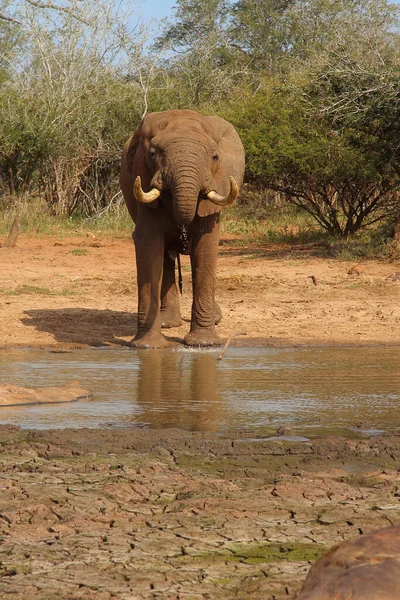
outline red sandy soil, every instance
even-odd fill
[[[220,248],[217,297],[223,312],[223,319],[217,330],[223,339],[232,333],[247,332],[246,343],[251,344],[261,340],[265,343],[309,344],[370,343],[392,344],[400,342],[400,278],[391,278],[400,268],[397,264],[368,260],[358,264],[334,259],[324,247],[267,246],[263,247],[235,246],[230,239],[224,239]],[[104,344],[125,344],[134,336],[136,325],[136,297],[137,293],[133,242],[129,239],[121,239],[77,237],[58,240],[54,238],[29,238],[21,235],[16,248],[0,248],[0,347],[75,347]],[[183,326],[165,332],[170,340],[182,340],[188,330],[191,298],[190,268],[187,257],[183,257],[184,292],[182,299]],[[356,265],[355,274],[347,274]]]

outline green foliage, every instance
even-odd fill
[[[140,26],[129,30],[130,17],[105,0],[69,0],[35,5],[26,0],[0,0],[0,205],[7,206],[21,198],[41,198],[56,215],[109,215],[120,203],[118,176],[121,147],[147,111],[175,108],[195,108],[209,114],[217,113],[235,123],[246,147],[248,179],[273,191],[305,212],[330,234],[347,236],[382,219],[397,218],[400,156],[399,131],[400,43],[398,6],[385,0],[177,0],[171,18],[160,25],[160,32],[151,49]]]
[[[236,104],[226,112],[239,131],[247,152],[247,169],[250,177],[268,180],[287,178],[303,180],[310,177],[326,183],[333,180],[351,178],[355,181],[377,177],[380,157],[369,152],[372,137],[366,132],[363,140],[361,132],[356,133],[351,129],[344,129],[335,127],[324,119],[319,119],[309,111],[297,94],[288,88],[282,90],[279,80],[275,86],[273,82],[269,81],[255,96],[241,93],[241,99],[237,98]]]
[[[220,34],[226,23],[229,12],[229,2],[225,0],[177,0],[174,7],[175,15],[175,21],[167,24],[165,31],[161,33],[157,40],[156,47],[162,47],[165,45],[171,45],[177,50],[190,52],[193,47],[201,43],[205,43],[214,36]],[[223,40],[219,41],[223,44]]]
[[[71,250],[70,253],[77,256],[85,256],[89,254],[88,250],[83,248],[78,248]]]
[[[56,18],[40,9],[22,5],[25,30],[25,54],[12,56],[9,61],[11,68],[0,89],[0,193],[12,195],[31,194],[42,194],[55,213],[70,213],[76,211],[90,214],[104,208],[117,197],[119,163],[122,145],[134,125],[141,119],[141,95],[138,87],[120,73],[120,63],[125,52],[135,41],[125,33],[117,15],[99,0],[85,0],[77,5],[61,5]]]
[[[340,126],[327,116],[322,116],[311,109],[309,103],[304,101],[307,90],[308,80],[301,87],[297,78],[282,88],[281,80],[273,81],[269,80],[256,96],[242,95],[229,110],[229,117],[238,129],[246,150],[248,176],[254,180],[261,180],[271,188],[281,192],[287,199],[308,212],[331,234],[348,235],[367,225],[383,218],[395,207],[397,200],[394,191],[398,184],[397,172],[385,158],[383,151],[374,152],[373,148],[379,146],[379,129],[375,132],[349,127],[345,128]]]
[[[159,74],[158,82],[163,90],[163,101],[170,107],[180,108],[189,107],[205,110],[215,110],[215,105],[225,98],[230,86],[241,79],[245,72],[242,59],[238,59],[236,50],[232,51],[228,37],[228,30],[230,2],[226,0],[177,0],[175,8],[175,20],[166,22],[165,29],[155,42],[155,49],[164,49],[168,54],[167,62],[163,63],[166,71]]]

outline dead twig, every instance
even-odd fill
[[[35,7],[41,9],[48,9],[56,11],[65,13],[72,17],[78,21],[86,25],[90,26],[89,22],[78,15],[72,9],[51,3],[52,2],[44,3],[33,0],[26,0],[26,2]]]
[[[221,360],[223,357],[233,337],[240,336],[245,336],[248,334],[245,332],[241,332],[235,333],[234,331],[228,338],[220,354],[218,355],[217,360]]]
[[[15,217],[8,236],[6,240],[3,242],[2,247],[4,247],[11,248],[16,246],[17,241],[20,231],[20,225],[18,221],[18,217]]]
[[[15,23],[19,25],[22,25],[22,23],[16,19],[12,17],[8,16],[3,13],[0,13],[0,20],[3,20],[8,22]]]

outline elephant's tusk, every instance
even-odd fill
[[[145,204],[150,203],[156,200],[160,197],[161,193],[158,189],[154,188],[149,192],[144,192],[141,185],[141,177],[137,176],[134,183],[134,195],[137,201]]]
[[[230,190],[229,194],[225,197],[218,195],[215,191],[211,191],[207,194],[207,198],[212,202],[217,205],[222,207],[226,207],[232,204],[236,199],[239,193],[239,189],[234,177],[230,176]]]

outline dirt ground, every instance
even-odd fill
[[[158,600],[279,600],[294,598],[312,562],[334,543],[400,520],[400,431],[372,438],[324,438],[301,443],[245,439],[240,434],[224,440],[215,435],[172,430],[112,429],[29,432],[0,426],[0,597],[18,600],[73,600],[77,599]],[[231,333],[247,332],[236,344],[398,344],[400,340],[400,266],[395,263],[338,261],[325,247],[245,247],[224,238],[220,251],[218,274],[218,299],[224,315],[218,330],[223,340]],[[35,239],[21,236],[15,249],[0,248],[0,349],[4,352],[13,347],[47,347],[51,349],[72,349],[88,345],[126,345],[135,333],[136,287],[132,240],[84,237]],[[184,293],[182,298],[183,326],[166,333],[173,343],[179,343],[189,328],[190,272],[187,257],[183,259]],[[1,373],[0,381],[7,381],[7,373]]]
[[[247,332],[246,343],[254,343],[255,339],[270,343],[306,344],[311,343],[400,343],[400,264],[374,261],[348,262],[336,260],[326,247],[291,246],[241,247],[224,238],[220,250],[218,273],[217,296],[223,312],[223,320],[217,329],[223,339],[232,333]],[[137,294],[133,242],[129,239],[79,237],[58,240],[51,238],[34,239],[21,236],[15,249],[0,248],[0,347],[79,347],[87,345],[125,344],[134,336],[136,324],[135,315]],[[184,325],[166,332],[168,339],[181,341],[189,328],[191,295],[189,257],[183,257],[183,283],[182,310]],[[356,274],[347,274],[352,268]]]

